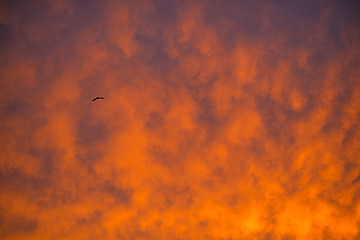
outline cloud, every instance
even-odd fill
[[[218,2],[214,1],[90,1],[69,1],[46,3],[35,1],[2,1],[0,9],[1,56],[0,149],[0,236],[4,239],[22,238],[81,239],[237,239],[355,239],[359,237],[359,174],[360,104],[358,28],[359,19],[354,1],[339,2],[237,1]],[[105,100],[92,102],[93,96],[104,96]]]

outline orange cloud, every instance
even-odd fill
[[[247,2],[167,1],[89,1],[85,3],[68,0],[45,4],[38,1],[17,2],[3,1],[0,8],[1,37],[0,91],[2,98],[0,105],[0,239],[298,239],[359,239],[360,206],[359,202],[360,176],[359,154],[360,136],[359,31],[356,3],[331,1],[326,4],[316,1],[263,3],[256,1]],[[91,101],[94,96],[104,96],[103,100]]]

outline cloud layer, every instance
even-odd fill
[[[354,1],[139,1],[53,1],[49,3],[34,1],[2,1],[0,7],[1,56],[0,61],[0,134],[0,235],[2,239],[326,239],[355,239],[360,237],[360,90],[359,5]],[[94,96],[104,96],[105,100],[91,101]]]

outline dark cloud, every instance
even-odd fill
[[[38,222],[34,219],[28,219],[21,216],[9,216],[11,217],[0,216],[0,231],[2,236],[7,238],[12,236],[31,235],[33,234],[38,227]]]

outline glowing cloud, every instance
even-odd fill
[[[359,5],[352,1],[106,1],[90,0],[85,2],[69,0],[46,3],[39,1],[1,1],[0,6],[1,41],[0,88],[0,235],[1,239],[307,239],[360,239],[360,90]],[[102,101],[90,101],[97,96],[105,96]]]

